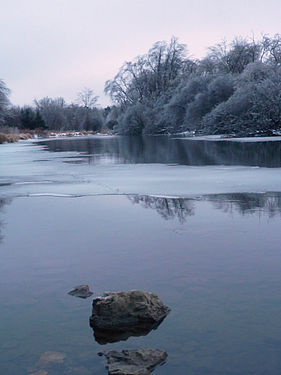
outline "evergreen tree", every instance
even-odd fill
[[[47,128],[46,124],[41,115],[39,110],[37,108],[35,116],[35,124],[36,128],[41,129],[47,129]]]

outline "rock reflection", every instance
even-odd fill
[[[194,215],[194,202],[192,199],[178,198],[173,198],[161,197],[145,195],[129,195],[128,197],[130,201],[134,204],[140,204],[142,207],[156,210],[157,213],[166,220],[173,219],[177,218],[180,223],[186,222],[188,216]]]
[[[113,343],[121,341],[125,341],[129,338],[132,337],[145,336],[151,332],[152,330],[156,330],[162,322],[164,318],[163,319],[156,323],[144,323],[123,331],[122,330],[118,331],[114,331],[104,330],[92,327],[95,340],[101,345],[104,345],[109,343]]]
[[[213,203],[215,208],[223,211],[227,213],[232,213],[236,212],[242,215],[250,214],[255,215],[265,215],[271,218],[275,217],[277,215],[281,215],[281,192],[273,192],[269,193],[240,193],[226,194],[210,195],[206,198]]]

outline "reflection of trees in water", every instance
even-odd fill
[[[11,202],[10,201],[10,200],[6,198],[0,198],[0,215],[1,213],[1,212],[4,206],[5,205]],[[0,216],[0,243],[3,239],[2,231],[3,225],[3,221]]]
[[[140,204],[142,207],[156,210],[164,219],[168,220],[177,218],[180,223],[184,223],[188,216],[194,215],[194,204],[193,200],[189,199],[179,198],[174,198],[158,197],[146,195],[129,195],[128,197],[132,203],[136,204]]]
[[[83,156],[86,162],[93,163],[97,163],[106,161],[120,163],[174,163],[184,165],[242,165],[268,167],[281,167],[281,161],[280,155],[281,147],[281,141],[267,142],[210,141],[194,139],[175,139],[163,136],[159,137],[124,137],[105,137],[58,139],[42,142],[40,143],[45,145],[47,150],[56,151],[75,151],[80,153],[79,157]]]
[[[271,193],[238,193],[228,194],[208,195],[207,200],[211,201],[216,209],[222,210],[227,213],[237,212],[241,215],[250,214],[264,214],[269,217],[273,217],[277,215],[281,215],[281,193],[277,192]]]
[[[281,217],[281,193],[277,192],[271,193],[243,193],[221,194],[216,194],[203,196],[200,200],[205,200],[213,203],[215,209],[221,210],[226,213],[238,213],[243,216],[247,214],[256,215],[266,215],[270,218],[274,217],[279,214]],[[194,199],[182,198],[169,198],[145,195],[129,195],[128,197],[133,204],[140,204],[142,207],[156,210],[164,219],[178,219],[180,223],[186,223],[187,217],[195,214],[195,203]]]

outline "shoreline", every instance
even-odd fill
[[[21,140],[25,140],[34,138],[34,136],[32,134],[28,133],[7,133],[9,134],[4,133],[0,133],[0,144],[11,143],[15,143]]]
[[[104,135],[108,135],[112,133],[105,131],[96,132],[92,131],[52,131],[32,130],[28,130],[25,132],[18,131],[20,132],[5,133],[0,131],[0,144],[11,143],[15,143],[21,140],[35,139],[42,138],[48,138],[71,137],[79,137],[99,134]]]
[[[63,137],[80,137],[92,135],[114,135],[111,131],[106,130],[98,131],[55,131],[33,130],[28,130],[24,132],[22,131],[8,133],[0,131],[0,144],[11,143],[15,143],[22,140],[35,139],[45,138],[50,139],[58,138]],[[211,135],[199,134],[197,135],[191,132],[182,132],[184,133],[167,134],[167,136],[177,137],[182,139],[197,140],[213,140],[220,141],[224,140],[233,141],[241,141],[245,140],[249,138],[255,140],[259,138],[265,139],[269,138],[280,138],[281,132],[277,132],[269,134],[268,133],[245,134],[246,135],[236,134],[231,134]]]

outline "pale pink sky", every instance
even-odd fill
[[[69,103],[75,100],[77,92],[86,87],[94,89],[96,95],[100,96],[99,104],[104,105],[110,103],[103,93],[104,82],[114,77],[123,62],[132,60],[136,56],[146,53],[153,43],[159,40],[169,40],[172,35],[178,37],[180,42],[187,44],[190,54],[196,57],[202,57],[206,52],[206,48],[217,43],[224,38],[231,41],[236,35],[249,36],[254,33],[257,38],[263,33],[271,35],[281,32],[281,0],[138,0],[4,0],[0,0],[0,46],[1,50],[0,69],[0,76],[12,91],[10,99],[16,105],[32,104],[34,98],[40,99],[45,96],[54,97],[63,96]]]

